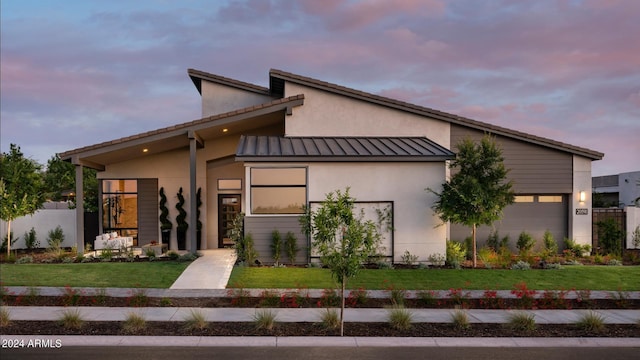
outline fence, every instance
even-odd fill
[[[640,208],[632,207],[628,207],[624,208],[593,208],[592,214],[593,218],[592,227],[592,244],[594,251],[598,252],[600,247],[599,234],[599,228],[598,223],[609,219],[614,220],[619,230],[624,234],[620,239],[620,247],[625,253],[625,251],[638,248],[633,242],[634,231],[640,224]]]

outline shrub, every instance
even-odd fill
[[[543,243],[545,250],[545,256],[549,256],[557,254],[558,249],[558,245],[553,236],[549,230],[546,230],[543,236]]]
[[[461,243],[449,240],[446,243],[446,263],[454,268],[459,269],[461,265],[465,259],[466,252]]]
[[[70,309],[63,311],[61,317],[59,318],[59,322],[64,328],[71,329],[80,329],[84,323],[84,321],[79,310],[77,309]]]
[[[595,312],[591,310],[586,313],[582,315],[578,321],[576,322],[576,326],[580,329],[589,332],[594,333],[598,333],[602,332],[605,328],[604,320],[602,316]]]
[[[397,288],[396,288],[392,285],[387,288],[387,290],[389,293],[389,297],[393,305],[398,305],[403,306],[407,291],[405,289]]]
[[[329,289],[324,289],[323,292],[321,299],[318,302],[318,307],[333,307],[340,306],[341,304],[341,299],[339,295],[337,293],[335,289]]]
[[[489,235],[486,242],[486,246],[496,251],[499,249],[499,236],[497,231],[493,230],[492,230]]]
[[[425,306],[432,306],[436,304],[437,302],[437,291],[431,290],[427,290],[425,291],[421,291],[417,292],[417,296],[420,303]]]
[[[199,310],[192,309],[189,314],[184,320],[185,324],[185,328],[188,330],[202,330],[208,327],[208,322],[207,324],[206,318],[203,312]]]
[[[622,266],[623,264],[620,260],[616,259],[610,259],[607,263],[608,266]]]
[[[289,262],[293,265],[295,262],[297,254],[298,253],[300,249],[297,244],[297,239],[293,232],[289,231],[286,236],[285,241],[285,247],[287,255]]]
[[[282,238],[279,231],[277,230],[273,230],[272,234],[272,238],[271,249],[273,254],[272,255],[274,262],[275,265],[279,264],[281,254],[282,242]]]
[[[493,259],[497,259],[497,255],[493,248],[485,246],[479,249],[477,255],[479,260],[481,261],[485,268],[489,269],[493,268]]]
[[[636,249],[640,248],[640,226],[636,226],[636,227],[632,234],[632,244],[635,249]]]
[[[253,319],[255,327],[259,330],[262,329],[268,330],[272,330],[276,322],[277,313],[269,309],[262,309],[260,310],[256,310]]]
[[[175,251],[172,250],[168,252],[167,255],[168,256],[170,260],[178,260],[180,257],[179,253],[178,253]]]
[[[570,254],[568,254],[577,257],[583,257],[587,252],[588,254],[591,250],[591,246],[587,244],[582,245],[575,242],[575,240],[569,238],[565,238],[564,240],[566,249],[567,249]]]
[[[34,228],[35,227],[32,227],[29,232],[25,232],[24,236],[25,244],[26,248],[30,251],[35,249],[39,247],[40,245],[39,241],[37,239],[36,232]]]
[[[132,295],[127,298],[127,305],[131,307],[142,307],[147,306],[149,302],[149,298],[146,293],[146,290],[142,289],[138,289],[133,291]]]
[[[198,257],[198,255],[191,253],[186,253],[182,255],[177,259],[177,260],[181,262],[190,262],[196,260]]]
[[[0,307],[0,327],[5,327],[9,325],[10,325],[11,320],[10,319],[10,314],[9,310],[5,307]]]
[[[50,248],[55,249],[61,248],[60,247],[63,242],[65,238],[62,228],[58,225],[55,229],[49,231],[47,240],[49,249]]]
[[[535,241],[532,236],[528,233],[524,231],[522,231],[519,236],[517,242],[517,248],[518,248],[521,255],[527,254],[532,250],[535,245]]]
[[[376,267],[379,269],[392,269],[394,268],[392,263],[388,261],[382,260],[377,262],[376,263]]]
[[[390,325],[393,329],[402,330],[406,330],[410,328],[412,322],[413,316],[411,312],[401,305],[394,305],[388,309],[388,321]]]
[[[33,263],[33,257],[28,255],[21,257],[16,259],[15,264],[24,264]]]
[[[411,254],[409,251],[410,250],[405,250],[405,251],[401,257],[402,262],[410,266],[414,265],[418,260],[419,258],[419,256]]]
[[[513,264],[511,268],[513,270],[529,270],[531,267],[529,263],[521,260],[520,260]]]
[[[160,299],[160,306],[163,307],[169,307],[173,305],[173,304],[170,298],[164,297]]]
[[[145,329],[147,324],[145,319],[143,315],[131,312],[127,314],[127,315],[125,320],[122,325],[123,331],[129,334],[135,334],[140,332]]]
[[[597,222],[598,242],[602,252],[606,254],[614,254],[620,257],[622,250],[622,242],[625,236],[625,232],[620,227],[614,218],[610,218],[605,220]]]
[[[545,263],[543,267],[545,269],[554,270],[558,270],[562,269],[562,268],[561,264],[557,263]]]
[[[445,265],[446,259],[446,257],[439,253],[435,253],[428,256],[428,260],[431,264],[433,266],[441,267]]]
[[[351,306],[359,305],[363,305],[367,303],[368,299],[369,299],[367,290],[361,287],[360,288],[353,290],[350,291],[349,294],[347,301]]]
[[[321,323],[325,329],[337,329],[340,325],[340,320],[339,315],[336,309],[331,309],[327,308],[324,312],[322,312],[321,319]]]
[[[243,256],[244,262],[245,260],[248,265],[253,265],[255,262],[258,256],[258,254],[254,247],[254,243],[251,232],[249,233],[244,236],[243,241],[243,247],[244,251]]]
[[[457,309],[452,313],[451,314],[451,321],[456,329],[461,330],[465,330],[470,328],[470,325],[467,313],[466,312],[462,310]]]
[[[260,299],[259,306],[264,307],[277,307],[280,303],[280,296],[276,291],[270,290],[265,290],[260,294]]]
[[[530,313],[522,312],[509,313],[508,318],[507,325],[511,330],[516,331],[524,331],[529,332],[535,330],[536,326],[535,319],[535,315]]]

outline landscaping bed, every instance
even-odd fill
[[[208,323],[205,329],[191,329],[179,322],[147,322],[144,329],[133,332],[124,330],[124,322],[110,322],[98,321],[86,322],[78,329],[68,328],[57,322],[47,321],[12,321],[9,325],[0,328],[0,333],[4,335],[129,335],[152,336],[339,336],[339,330],[326,328],[318,323],[276,323],[273,329],[257,329],[253,323],[241,322],[218,322]],[[597,332],[584,330],[575,325],[541,324],[531,331],[512,329],[503,324],[471,324],[468,329],[460,329],[449,323],[415,323],[407,330],[394,329],[387,323],[345,323],[345,336],[418,337],[640,337],[640,325],[606,325],[602,331]]]
[[[191,297],[169,298],[147,297],[140,292],[127,297],[91,296],[56,296],[4,295],[3,304],[9,306],[90,306],[117,307],[186,307],[209,308],[231,308],[235,307],[252,308],[309,308],[340,307],[339,298],[330,297],[312,298],[273,294],[261,297],[219,297],[203,298]],[[625,298],[624,295],[614,295],[606,299],[569,299],[557,297],[553,297],[532,299],[492,297],[488,298],[451,298],[403,299],[403,305],[408,308],[453,308],[480,309],[640,309],[640,299]],[[350,297],[346,302],[346,308],[383,308],[398,303],[390,298],[370,298],[359,301]]]

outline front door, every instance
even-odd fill
[[[233,225],[233,221],[237,215],[241,212],[241,194],[218,194],[218,247],[220,248],[233,246],[234,244],[229,235]]]

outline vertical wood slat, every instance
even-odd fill
[[[138,246],[150,243],[152,241],[160,242],[159,232],[158,228],[159,224],[159,204],[158,183],[158,179],[138,179]]]

